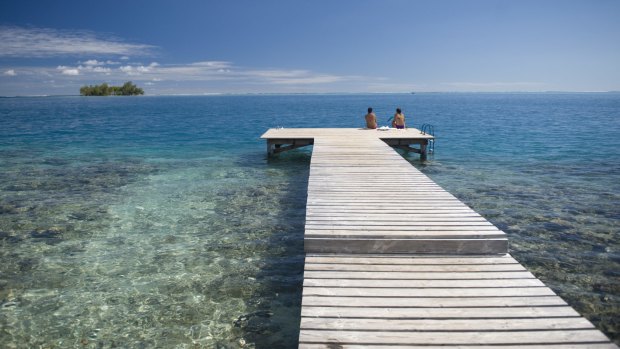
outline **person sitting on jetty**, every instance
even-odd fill
[[[372,108],[370,106],[368,109],[368,112],[365,117],[366,125],[367,128],[370,129],[376,129],[377,127],[376,115],[374,113]]]
[[[396,108],[396,113],[393,118],[392,123],[392,127],[394,127],[398,129],[404,129],[405,127],[405,117],[400,108]]]

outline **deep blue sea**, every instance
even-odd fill
[[[416,154],[403,154],[411,163],[510,235],[510,253],[618,343],[620,334],[620,93],[556,94],[420,94],[187,96],[163,97],[53,97],[0,98],[0,347],[91,348],[289,348],[296,347],[303,274],[303,236],[307,179],[311,148],[294,150],[268,160],[260,135],[270,127],[361,127],[366,108],[372,105],[382,126],[397,107],[403,108],[409,126],[433,123],[437,137],[435,154],[422,164]]]

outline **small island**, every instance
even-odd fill
[[[121,86],[110,86],[106,83],[102,83],[101,85],[96,85],[82,86],[80,89],[80,95],[85,96],[108,96],[112,95],[117,96],[122,96],[143,95],[144,93],[143,89],[138,87],[130,81],[129,81]]]

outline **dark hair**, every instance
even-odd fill
[[[399,108],[397,108],[396,111],[399,115],[401,113],[401,109]]]
[[[373,110],[373,108],[369,107],[368,109],[368,113],[371,113]]]

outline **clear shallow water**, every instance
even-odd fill
[[[123,347],[287,348],[296,346],[303,266],[303,225],[310,149],[288,152],[268,161],[260,135],[269,127],[356,127],[362,125],[365,108],[372,105],[384,125],[396,106],[402,107],[410,124],[433,123],[438,131],[437,152],[429,162],[422,165],[412,153],[412,163],[509,234],[511,253],[609,336],[618,339],[620,300],[619,200],[620,196],[620,94],[418,94],[414,95],[236,96],[108,98],[75,97],[0,99],[0,347],[50,346]]]

